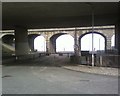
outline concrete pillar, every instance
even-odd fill
[[[46,40],[46,53],[50,53],[50,41],[48,40]]]
[[[34,39],[36,38],[32,37],[28,39],[30,49],[32,50],[30,51],[34,51]]]
[[[31,51],[34,51],[34,38],[31,39],[30,48],[31,46]]]
[[[118,55],[120,55],[120,3],[119,1],[118,8],[119,6],[118,11],[118,21],[116,25],[115,26],[115,47],[117,50],[118,51]]]
[[[119,5],[118,14],[119,14],[118,17],[118,53],[120,56],[120,2],[119,0],[119,4],[118,7]]]
[[[115,47],[118,52],[118,55],[120,55],[120,24],[117,24],[115,27]]]
[[[0,38],[0,75],[2,78],[2,65],[1,67],[2,61],[2,39]],[[0,30],[2,30],[2,21],[1,23],[2,19],[2,2],[0,2]],[[0,79],[0,95],[2,95],[2,79]],[[2,32],[0,32],[0,37],[2,35]]]
[[[29,53],[30,49],[29,48],[27,34],[28,36],[27,31],[27,29],[19,27],[16,27],[15,32],[15,52],[16,56],[25,55],[27,55]]]

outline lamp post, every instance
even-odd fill
[[[91,5],[92,11],[92,65],[93,67],[95,62],[94,61],[94,7],[95,6]]]
[[[93,67],[95,62],[94,61],[94,10],[95,8],[93,4],[91,3],[87,3],[85,4],[89,5],[92,11],[92,65]]]

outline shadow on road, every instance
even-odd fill
[[[43,56],[33,59],[20,60],[16,60],[13,62],[9,63],[5,63],[2,65],[7,66],[50,66],[48,67],[54,66],[58,67],[70,65],[77,65],[75,64],[71,64],[70,61],[70,57],[69,57],[66,55],[61,56],[57,55],[52,55],[48,56]]]

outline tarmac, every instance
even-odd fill
[[[71,64],[67,63],[69,62],[69,58],[67,56],[63,56],[51,55],[52,56],[41,57],[37,59],[33,60],[28,60],[26,61],[30,63],[27,65],[42,66],[56,66],[64,68],[70,70],[80,72],[84,72],[94,74],[106,75],[115,76],[119,76],[119,68],[107,67],[101,67],[86,65]],[[21,62],[20,65],[24,65],[24,62]],[[18,63],[17,65],[19,65]],[[2,69],[2,66],[1,67]]]
[[[73,71],[65,69],[61,67],[49,66],[33,66],[35,65],[27,66],[27,63],[25,66],[23,65],[16,66],[18,65],[10,66],[3,66],[2,71],[2,93],[3,95],[10,94],[13,96],[12,94],[16,94],[16,96],[20,96],[17,94],[33,94],[32,96],[35,94],[118,94],[118,77],[114,76],[102,75],[98,75],[80,72]]]
[[[69,58],[64,56],[59,56],[53,55],[51,56],[41,57],[37,59],[24,61],[18,61],[13,63],[3,64],[3,66],[0,66],[2,75],[2,93],[5,94],[69,94],[114,94],[118,93],[118,77],[119,75],[118,68],[104,67],[94,67],[86,65],[68,64]]]

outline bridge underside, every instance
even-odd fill
[[[27,35],[28,29],[32,29],[49,28],[62,28],[69,27],[67,28],[74,27],[85,27],[95,25],[93,26],[115,25],[115,35],[116,44],[115,46],[117,50],[119,55],[120,55],[120,22],[119,24],[120,19],[118,15],[119,13],[119,2],[95,2],[80,2],[68,3],[70,2],[62,3],[49,2],[45,3],[37,2],[36,3],[30,2],[32,3],[28,2],[24,3],[20,2],[19,3],[15,2],[7,3],[9,2],[6,2],[2,3],[2,11],[3,11],[2,15],[3,19],[2,28],[4,30],[8,29],[12,29],[15,30],[15,52],[16,56],[28,54],[30,50],[29,49],[29,45],[31,46],[33,45],[28,44]],[[56,38],[54,38],[52,42],[54,43]],[[93,18],[94,16],[94,20]]]
[[[28,29],[41,28],[47,28],[68,27],[87,26],[91,26],[92,22],[92,12],[94,9],[94,15],[95,20],[94,25],[112,25],[116,24],[118,17],[118,3],[116,2],[112,3],[108,2],[107,3],[103,2],[89,2],[91,3],[83,2],[79,2],[69,3],[71,2],[61,3],[50,2],[44,3],[38,2],[34,3],[26,2],[16,3],[12,2],[10,3],[4,2],[3,4],[2,2],[2,6],[3,14],[2,12],[3,18],[3,29],[15,29],[17,25],[18,26],[24,27]]]

